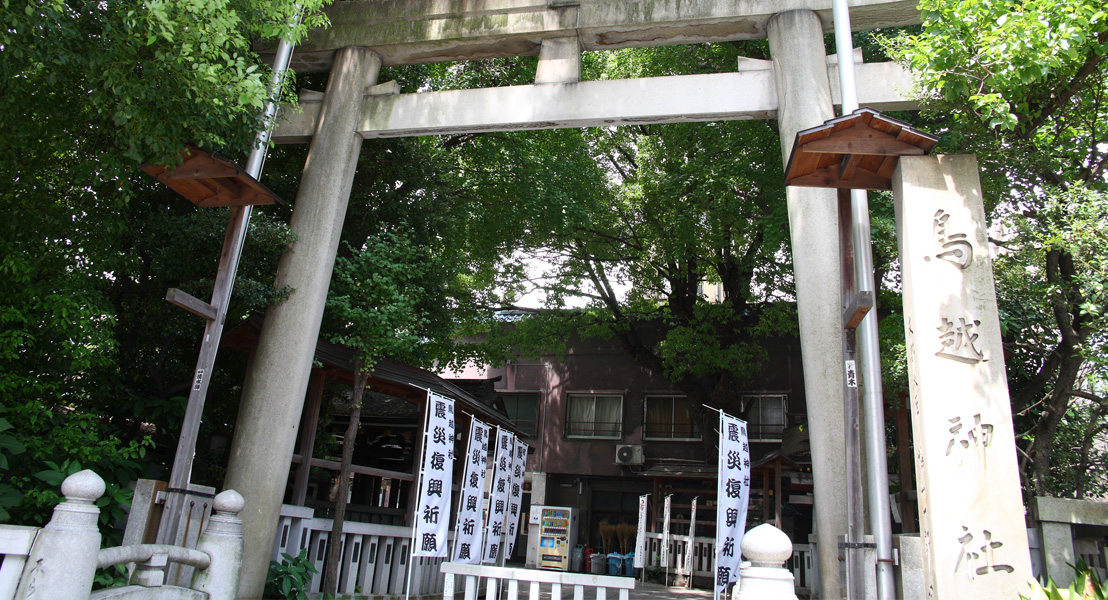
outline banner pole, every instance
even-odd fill
[[[417,499],[422,491],[424,475],[423,469],[424,457],[427,447],[427,438],[431,412],[430,407],[430,390],[424,389],[427,394],[424,406],[424,410],[425,414],[420,457],[419,463],[420,467],[416,482],[416,488],[415,495]],[[417,509],[412,516],[412,529],[411,538],[409,546],[408,573],[405,589],[405,600],[409,600],[412,577],[412,573],[414,569],[414,549],[416,541],[416,533],[417,521],[419,517]]]
[[[635,563],[639,563],[637,567],[640,571],[640,581],[645,584],[645,571],[648,566],[646,546],[647,546],[645,537],[647,500],[651,494],[647,493],[640,496],[640,503],[636,536]]]
[[[717,497],[717,523],[713,557],[713,571],[712,576],[713,596],[713,600],[720,600],[719,584],[718,581],[719,575],[718,571],[719,563],[720,542],[719,537],[719,522],[721,518],[719,512],[721,505]],[[722,448],[724,431],[724,414],[722,410],[718,410],[719,416],[719,436],[718,446]],[[719,487],[719,478],[722,473],[721,467],[717,466],[717,492]]]

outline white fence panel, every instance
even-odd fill
[[[571,587],[574,600],[585,600],[586,589],[592,589],[595,600],[607,600],[611,591],[612,600],[628,600],[630,591],[635,588],[635,580],[627,577],[569,573],[550,571],[443,562],[440,567],[443,574],[454,581],[456,585],[446,585],[443,596],[444,600],[453,600],[461,592],[466,600],[474,600],[479,594],[480,578],[486,578],[486,598],[495,598],[500,587],[505,587],[507,600],[518,600],[520,587],[526,588],[531,599],[539,598],[540,589],[549,587],[551,600],[562,600],[564,588]]]
[[[35,527],[3,525],[0,528],[0,600],[12,600],[29,553],[39,529]]]

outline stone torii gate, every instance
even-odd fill
[[[302,97],[303,113],[286,116],[273,137],[278,143],[311,142],[290,226],[299,239],[281,260],[275,285],[292,289],[288,300],[270,309],[245,386],[225,486],[243,491],[245,550],[239,597],[260,599],[276,529],[323,310],[362,139],[452,133],[737,119],[778,119],[783,157],[788,157],[796,133],[832,118],[838,101],[837,74],[824,50],[824,35],[832,29],[830,0],[353,0],[328,7],[332,27],[314,32],[293,58],[293,67],[303,72],[331,70],[326,92]],[[821,586],[824,598],[840,597],[836,539],[847,531],[843,428],[843,368],[841,306],[825,299],[841,296],[837,206],[835,190],[788,188],[788,205],[812,452]],[[773,61],[742,60],[734,73],[580,82],[580,51],[768,38]],[[399,95],[395,85],[376,84],[380,66],[537,54],[540,58],[535,85]],[[881,110],[913,108],[903,93],[911,88],[910,76],[893,64],[857,65],[859,103]],[[860,30],[920,23],[915,0],[854,0],[850,9],[853,28]]]

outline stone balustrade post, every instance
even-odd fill
[[[106,488],[103,480],[91,470],[84,470],[67,477],[60,486],[65,501],[55,507],[51,520],[38,535],[29,555],[15,596],[16,600],[51,600],[88,598],[98,563],[101,536],[97,526],[100,509],[93,503],[104,494]]]
[[[743,558],[749,561],[749,566],[745,566],[740,570],[739,588],[738,593],[734,596],[735,600],[797,600],[794,590],[794,576],[783,564],[792,556],[792,544],[788,536],[774,526],[766,523],[746,532],[740,545]]]
[[[198,571],[194,574],[192,588],[208,594],[211,600],[235,600],[242,563],[243,544],[242,521],[237,515],[245,508],[244,496],[233,490],[226,490],[216,496],[214,500],[215,514],[211,516],[206,528],[197,543],[197,550],[207,553],[211,558],[211,564],[207,569]]]
[[[130,584],[145,587],[159,587],[164,585],[166,572],[169,565],[168,556],[166,553],[155,553],[148,559],[140,563],[136,563],[135,568],[128,580]]]

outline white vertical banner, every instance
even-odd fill
[[[416,523],[413,541],[414,556],[446,557],[453,472],[454,420],[454,401],[428,392],[428,407],[423,440],[423,453],[420,474],[420,490],[415,518]]]
[[[745,529],[748,509],[750,480],[750,467],[747,428],[746,422],[720,412],[720,430],[717,503],[716,560],[716,580],[714,598],[718,600],[726,590],[730,583],[738,580],[741,557],[740,545]]]
[[[695,544],[694,542],[696,526],[696,521],[697,503],[698,497],[694,497],[691,504],[690,521],[689,538],[685,553],[683,574],[686,576],[691,576],[693,572],[694,548]]]
[[[668,569],[669,561],[670,526],[671,512],[671,504],[672,494],[667,494],[664,501],[663,524],[663,528],[660,552],[660,563],[663,568]]]
[[[638,520],[636,536],[635,553],[633,567],[642,569],[645,565],[646,554],[645,549],[645,534],[647,514],[647,501],[649,494],[639,496]]]
[[[516,438],[511,482],[509,492],[509,510],[505,544],[506,548],[505,559],[509,559],[512,555],[520,526],[520,511],[522,503],[522,492],[528,452],[528,445]]]
[[[455,538],[451,560],[458,563],[477,564],[481,561],[480,551],[484,537],[482,506],[483,502],[490,430],[489,426],[472,418],[468,445],[465,457],[465,469],[459,497],[459,504],[455,528]]]
[[[495,458],[495,466],[493,484],[490,494],[490,500],[486,530],[486,537],[483,549],[481,562],[496,564],[502,549],[502,537],[508,509],[509,490],[512,471],[513,453],[515,445],[515,436],[510,432],[498,429]]]

